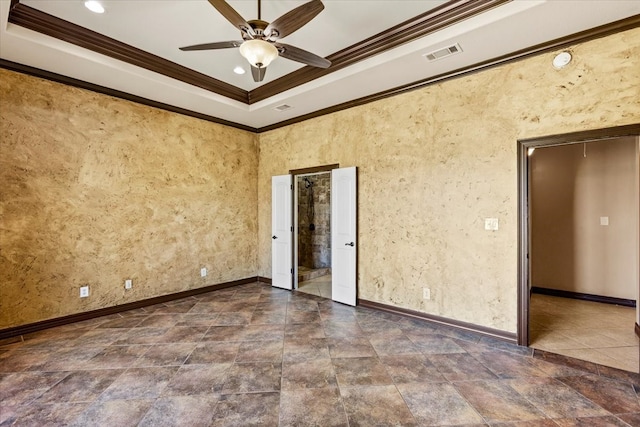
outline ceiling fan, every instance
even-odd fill
[[[279,56],[315,67],[326,68],[332,65],[330,61],[312,53],[290,45],[278,42],[279,39],[283,38],[304,26],[323,10],[324,6],[321,0],[312,0],[286,13],[271,23],[261,20],[261,0],[258,0],[258,20],[245,21],[225,0],[208,0],[210,4],[220,12],[227,20],[241,31],[242,40],[207,43],[178,48],[183,51],[209,50],[239,47],[241,55],[247,59],[250,64],[254,81],[259,82],[263,80],[266,72],[266,68],[273,60]]]

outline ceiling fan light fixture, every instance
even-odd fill
[[[278,49],[272,44],[263,40],[257,39],[249,40],[243,42],[239,49],[240,53],[253,67],[262,68],[267,67],[274,59],[278,57]]]

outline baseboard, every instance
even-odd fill
[[[516,334],[482,326],[443,317],[385,304],[361,299],[358,299],[358,305],[369,308],[418,319],[425,320],[444,325],[454,327],[460,329],[477,333],[490,337],[506,341],[517,345],[517,336]]]
[[[531,287],[531,293],[567,298],[583,300],[630,307],[636,307],[636,301],[634,300],[610,297],[576,292],[537,287]]]
[[[640,337],[640,326],[637,322],[635,325],[635,332],[638,337]]]
[[[257,281],[263,282],[260,277],[246,278],[179,292],[114,306],[65,316],[0,330],[0,340],[13,337],[27,334],[54,327],[82,321],[103,316],[171,301],[213,291],[250,283],[254,283]]]
[[[258,276],[257,279],[259,282],[267,284],[272,284],[272,280],[271,278],[261,277],[263,276]]]

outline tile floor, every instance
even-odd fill
[[[298,291],[313,295],[318,296],[325,298],[331,299],[332,295],[332,284],[331,282],[332,278],[331,274],[327,274],[316,278],[301,282],[299,282],[298,287]]]
[[[635,308],[536,294],[531,296],[530,319],[530,343],[531,347],[634,372],[640,372],[640,340],[634,332],[636,313]]]
[[[0,425],[31,426],[55,425],[88,426],[430,426],[460,425],[469,426],[640,426],[640,375],[510,344],[456,329],[360,307],[352,308],[310,294],[286,291],[254,283],[34,333],[20,341],[6,340],[0,343]]]

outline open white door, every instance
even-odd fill
[[[332,297],[334,301],[354,306],[356,305],[356,280],[357,252],[356,229],[357,208],[356,167],[332,169],[331,196],[331,235],[332,247],[331,254],[332,276]]]
[[[285,289],[291,290],[293,284],[292,261],[292,175],[272,176],[272,286]]]

